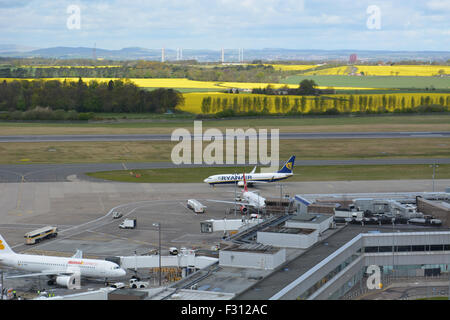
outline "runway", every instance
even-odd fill
[[[120,170],[153,169],[172,168],[203,167],[207,165],[176,165],[171,162],[146,162],[144,163],[114,163],[70,164],[6,164],[0,165],[0,182],[62,182],[82,180],[95,181],[103,181],[86,176],[85,173],[94,172]],[[320,166],[343,165],[395,165],[434,164],[450,164],[450,158],[403,158],[398,159],[364,159],[342,160],[301,160],[297,159],[295,164],[297,167],[302,166]],[[215,166],[226,166],[233,167],[236,165],[212,165]],[[248,164],[249,170],[251,170],[253,165]],[[280,165],[284,164],[285,160],[281,160]]]
[[[171,141],[171,134],[118,134],[116,135],[22,135],[0,136],[0,143],[37,142],[102,142],[125,141]],[[438,131],[436,132],[325,132],[309,133],[297,132],[287,133],[285,132],[279,133],[279,139],[283,140],[302,139],[357,139],[406,138],[443,138],[450,137],[450,131]],[[245,135],[237,135],[237,139],[242,139]],[[193,135],[193,139],[200,139],[200,136]],[[268,139],[272,138],[268,129]],[[225,137],[225,130],[223,133]]]

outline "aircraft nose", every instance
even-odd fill
[[[205,181],[203,182],[208,183],[210,181],[210,177],[209,177],[203,180]]]
[[[126,271],[124,269],[120,269],[119,271],[118,269],[118,273],[120,277],[125,276],[126,275]]]

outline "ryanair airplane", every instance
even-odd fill
[[[288,178],[293,175],[293,171],[295,160],[295,156],[292,156],[279,171],[272,173],[255,173],[256,167],[249,173],[245,173],[245,177],[249,186],[258,183],[268,183],[283,180]],[[243,174],[225,174],[221,175],[215,175],[208,177],[203,181],[213,186],[217,184],[233,184],[237,183],[238,186],[244,186],[243,178]]]

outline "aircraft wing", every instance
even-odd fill
[[[261,181],[255,180],[253,181],[248,181],[247,184],[266,184],[270,182],[268,181]]]
[[[206,201],[222,203],[234,204],[238,205],[253,206],[253,205],[247,202],[237,202],[231,201],[215,200],[206,200]]]
[[[6,279],[19,278],[27,277],[42,276],[57,275],[64,274],[68,274],[65,272],[47,271],[46,273],[44,270],[44,272],[28,274],[24,274],[20,275],[6,277]]]

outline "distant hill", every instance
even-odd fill
[[[352,50],[305,50],[274,48],[266,48],[262,49],[244,49],[244,61],[262,60],[264,61],[301,60],[314,60],[318,61],[329,60],[335,60],[348,61],[350,54],[357,54],[359,60],[366,61],[376,61],[380,60],[387,61],[411,60],[432,61],[445,61],[450,60],[450,51],[422,51],[418,52],[402,51],[374,51]],[[89,59],[93,57],[95,49],[86,47],[55,47],[38,49],[20,46],[0,44],[0,56],[5,57],[35,57],[64,59],[83,58]],[[130,47],[117,50],[112,50],[97,48],[95,50],[96,57],[113,60],[134,60],[139,59],[161,61],[161,49],[149,49],[138,47]],[[189,60],[194,59],[200,62],[218,62],[221,58],[221,50],[183,49],[183,59]],[[225,62],[237,62],[239,58],[239,53],[238,49],[225,49]],[[176,60],[177,54],[176,49],[165,49],[165,55],[166,61]]]

